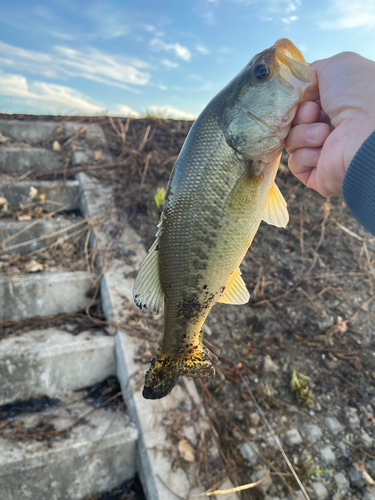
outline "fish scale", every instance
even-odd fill
[[[139,271],[134,287],[134,300],[140,308],[152,314],[159,312],[164,302],[164,333],[161,345],[146,375],[143,397],[154,399],[163,397],[171,391],[181,375],[214,378],[214,369],[210,360],[214,358],[199,341],[199,333],[210,310],[218,301],[234,304],[245,304],[249,299],[249,294],[241,277],[239,266],[256,233],[262,219],[278,227],[285,227],[288,217],[285,200],[274,182],[284,142],[298,105],[307,89],[316,86],[316,75],[307,65],[299,51],[289,40],[281,39],[273,46],[254,57],[250,62],[205,108],[192,127],[173,169],[167,189],[163,211],[156,239]]]

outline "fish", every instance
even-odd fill
[[[215,375],[213,363],[215,357],[199,340],[202,327],[210,310],[217,302],[242,305],[248,302],[250,297],[239,267],[262,221],[277,227],[285,227],[289,218],[285,200],[276,184],[275,179],[286,137],[300,102],[318,97],[316,75],[295,45],[287,39],[280,39],[274,45],[254,56],[241,72],[224,87],[207,105],[193,124],[173,168],[168,182],[164,204],[155,240],[141,266],[135,281],[133,291],[134,302],[141,310],[150,314],[158,314],[164,305],[164,332],[160,346],[145,376],[143,397],[147,399],[159,399],[169,394],[181,376],[200,377],[212,380]]]

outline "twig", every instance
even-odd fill
[[[64,210],[69,208],[69,204],[64,206],[56,210],[44,215],[41,218],[37,219],[22,229],[4,239],[2,242],[1,247],[5,248],[4,247],[4,245],[8,242],[17,237],[24,232],[28,230],[32,227],[42,222],[43,221],[52,217],[58,213]]]
[[[142,152],[144,148],[146,143],[151,129],[151,125],[148,125],[147,127],[142,141],[138,148],[138,152]]]
[[[253,488],[262,483],[270,474],[270,470],[268,470],[262,478],[256,482],[250,483],[225,490],[217,490],[210,492],[205,492],[200,495],[204,495],[209,496],[216,495],[225,494],[239,492],[237,491],[242,491],[248,489]]]
[[[167,489],[178,498],[181,500],[189,500],[181,496],[171,489],[164,481],[160,476],[159,474],[156,474],[156,476]]]
[[[258,403],[246,380],[237,366],[235,366],[237,373],[245,387],[251,398],[255,406],[265,425],[273,438],[277,448],[278,448],[294,477],[302,491],[306,499],[307,500],[311,500],[292,466],[281,445],[280,441],[275,434]]]
[[[38,241],[41,241],[45,239],[57,236],[74,228],[80,225],[88,223],[88,219],[84,219],[72,225],[71,225],[51,233],[47,233],[37,238],[31,239],[33,240],[28,240],[18,244],[13,245],[9,247],[3,248],[0,252],[0,253],[4,253],[14,249],[22,247]]]

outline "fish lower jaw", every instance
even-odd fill
[[[279,155],[280,155],[284,147],[285,142],[283,137],[280,141],[280,143],[276,146],[265,151],[263,150],[256,151],[252,154],[251,155],[251,159],[256,161],[257,160],[264,161],[262,162],[268,163],[273,161]]]

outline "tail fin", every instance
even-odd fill
[[[207,349],[201,343],[189,357],[174,357],[163,355],[158,351],[154,359],[152,360],[150,368],[147,372],[145,378],[145,384],[143,390],[143,397],[147,399],[159,399],[164,397],[169,394],[181,376],[196,377],[202,377],[212,381],[215,375],[215,370],[211,362]]]

